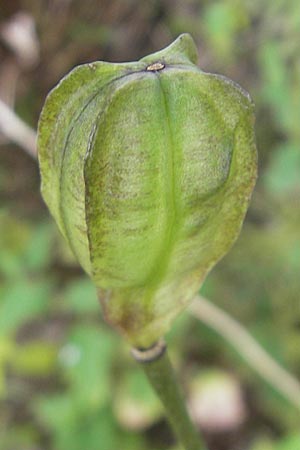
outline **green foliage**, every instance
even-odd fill
[[[40,314],[46,312],[48,308],[51,290],[51,284],[46,281],[35,281],[20,278],[20,280],[16,280],[7,284],[2,290],[0,309],[0,335],[4,335],[16,331],[19,326],[26,320],[31,319]]]
[[[266,186],[271,196],[277,196],[277,198],[282,198],[286,199],[287,196],[293,194],[299,195],[300,191],[300,180],[299,176],[300,170],[300,153],[296,144],[292,145],[284,144],[275,149],[269,169],[264,178]]]
[[[110,374],[112,363],[117,351],[117,340],[112,337],[110,333],[102,331],[95,327],[87,326],[78,326],[72,330],[66,345],[60,352],[62,364],[65,364],[65,375],[72,391],[74,400],[78,403],[79,408],[82,409],[84,405],[90,408],[96,408],[106,403],[109,399],[112,388]]]
[[[98,315],[100,314],[99,307],[99,303],[97,300],[97,296],[96,289],[93,285],[88,279],[84,278],[80,278],[69,282],[63,292],[62,307],[64,309],[75,312],[79,314],[90,313],[95,313]]]
[[[112,450],[119,448],[138,450],[142,444],[141,438],[133,434],[124,432],[120,429],[115,421],[109,408],[103,408],[91,411],[87,415],[83,410],[74,409],[74,405],[71,397],[58,396],[39,403],[37,407],[37,412],[41,420],[50,427],[55,436],[53,444],[56,450],[81,450],[84,448],[91,450],[99,450],[99,442],[104,450]]]
[[[237,54],[238,46],[236,46],[236,42],[239,37],[239,33],[249,26],[249,18],[245,6],[242,2],[212,2],[212,4],[206,9],[203,20],[205,33],[208,41],[216,53],[217,57],[228,59],[230,62]]]
[[[124,448],[138,448],[142,441],[140,437],[124,431],[119,427],[113,415],[109,405],[114,389],[114,384],[112,376],[112,366],[117,357],[119,348],[117,339],[108,331],[103,330],[99,327],[78,325],[72,328],[64,345],[59,352],[59,360],[64,370],[64,378],[69,388],[65,394],[41,398],[35,402],[35,411],[40,421],[50,428],[55,437],[54,442],[55,450],[67,450],[71,448],[75,450],[80,450],[86,446],[92,450],[98,450],[100,441],[103,449],[110,450],[123,446],[122,441],[125,440]]]
[[[263,439],[257,441],[253,447],[251,447],[251,450],[296,450],[300,445],[300,435],[298,434],[291,434],[291,435],[283,439],[282,439],[275,443],[275,442],[271,440],[266,438],[261,438]]]
[[[21,346],[16,346],[13,352],[11,352],[10,363],[12,369],[17,375],[37,377],[42,376],[47,376],[55,370],[57,366],[57,347],[53,344],[48,344],[47,342],[33,341]]]
[[[299,447],[300,445],[300,435],[298,432],[297,434],[293,434],[290,436],[282,440],[282,441],[275,445],[275,450],[293,450]]]

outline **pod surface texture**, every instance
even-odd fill
[[[39,123],[38,146],[43,196],[62,233],[82,266],[96,284],[106,318],[115,327],[136,347],[147,348],[164,335],[173,320],[196,294],[209,270],[227,252],[238,235],[246,212],[256,177],[256,153],[254,133],[254,108],[248,94],[237,85],[223,76],[205,73],[196,66],[197,52],[191,37],[185,33],[168,47],[137,62],[120,64],[97,62],[77,67],[60,82],[48,95]]]

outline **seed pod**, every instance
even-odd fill
[[[97,286],[105,317],[115,327],[136,347],[149,347],[168,330],[170,324],[196,294],[209,270],[228,250],[239,233],[256,177],[256,152],[253,127],[254,120],[253,105],[247,93],[225,77],[203,72],[196,66],[197,52],[192,39],[188,34],[182,34],[168,47],[137,62],[117,64],[98,62],[77,67],[60,82],[49,94],[40,118],[38,144],[43,196],[62,233],[82,266]]]

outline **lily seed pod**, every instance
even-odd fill
[[[125,336],[134,347],[148,348],[165,334],[174,318],[185,308],[199,289],[207,273],[229,249],[239,233],[247,208],[256,177],[256,151],[254,135],[254,108],[248,94],[236,84],[222,76],[203,72],[197,66],[197,51],[191,36],[183,33],[168,47],[137,62],[115,64],[100,61],[75,67],[49,94],[40,117],[38,135],[38,146],[43,196],[62,233],[81,265],[97,286],[106,319]]]

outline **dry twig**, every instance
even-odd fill
[[[8,139],[16,143],[28,153],[31,157],[35,158],[37,157],[36,146],[36,135],[35,131],[26,124],[0,99],[0,132]]]

